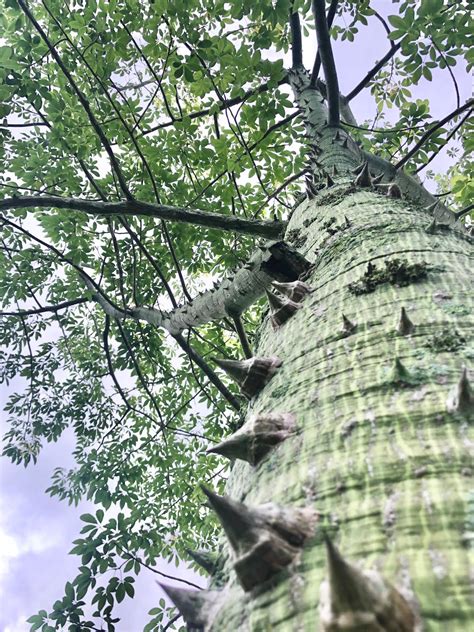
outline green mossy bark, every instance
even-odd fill
[[[388,198],[374,191],[338,184],[297,207],[287,229],[307,236],[301,251],[316,266],[307,282],[315,289],[294,316],[275,332],[267,319],[263,324],[256,355],[281,357],[283,367],[251,404],[249,412],[290,412],[296,415],[299,433],[274,449],[256,468],[238,460],[233,466],[226,491],[233,498],[252,505],[271,501],[282,505],[313,506],[324,516],[316,533],[294,565],[254,594],[241,591],[228,559],[226,565],[230,577],[211,627],[212,631],[318,631],[319,586],[326,573],[322,531],[326,528],[345,557],[365,568],[376,568],[405,594],[415,598],[426,632],[465,632],[474,622],[474,605],[469,562],[473,563],[472,532],[474,519],[472,481],[472,418],[446,413],[446,399],[464,366],[473,367],[472,245],[463,233],[450,231],[438,235],[424,232],[431,216],[406,201]],[[355,295],[348,288],[366,272],[368,261],[380,268],[394,258],[427,265],[427,276],[402,287],[386,282],[367,294]],[[415,378],[412,385],[396,384],[390,379],[396,357]],[[449,351],[432,344],[433,338],[445,329],[464,340]],[[416,328],[411,336],[398,335],[397,326],[402,305]],[[357,327],[349,336],[341,334],[343,312]]]

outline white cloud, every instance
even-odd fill
[[[0,587],[5,578],[8,574],[12,561],[29,554],[38,554],[55,547],[59,544],[59,539],[49,530],[36,530],[34,525],[31,526],[32,530],[21,536],[16,536],[5,526],[0,523]]]
[[[4,628],[3,632],[28,632],[31,626],[26,622],[27,618],[32,615],[25,614],[21,614],[15,621],[9,624]]]

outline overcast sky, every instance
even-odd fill
[[[40,456],[37,465],[25,468],[12,465],[5,459],[0,459],[0,632],[28,632],[29,626],[24,620],[42,608],[49,610],[55,600],[62,597],[65,583],[75,577],[79,558],[67,555],[81,528],[80,514],[92,509],[86,502],[75,508],[48,496],[43,492],[49,485],[53,469],[59,466],[70,467],[74,441],[71,433],[66,433],[56,445],[47,444]],[[359,35],[354,43],[335,43],[335,53],[339,74],[341,92],[345,94],[355,86],[377,59],[381,58],[389,48],[383,28],[371,21],[370,36]],[[117,615],[123,618],[118,627],[118,632],[139,632],[148,619],[147,612],[156,605],[163,595],[155,582],[158,576],[145,569],[136,580],[136,597],[131,601],[127,599],[117,607]],[[419,98],[429,98],[434,116],[441,118],[456,107],[455,96],[449,76],[445,73],[434,73],[433,82],[422,81],[412,92]],[[367,90],[362,92],[351,104],[357,120],[363,120],[375,115],[375,106]],[[461,104],[470,96],[470,80],[463,68],[458,65],[455,69],[461,93]],[[433,171],[444,172],[451,162],[445,150],[429,165]],[[177,569],[162,563],[157,568],[174,575],[190,578],[189,572],[185,567]],[[385,14],[395,6],[388,0],[380,0],[371,4]],[[305,46],[305,64],[311,68],[314,56],[314,46]],[[0,402],[2,410],[7,397],[7,390],[1,386]],[[3,436],[5,429],[5,415],[1,412],[0,431]],[[396,111],[387,119],[396,121]],[[203,579],[197,579],[197,583],[204,585]],[[430,183],[429,190],[436,190]]]

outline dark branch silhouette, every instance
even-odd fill
[[[339,90],[337,74],[329,33],[325,10],[325,4],[324,0],[312,0],[312,4],[316,27],[316,32],[318,44],[318,50],[320,54],[326,84],[328,108],[328,125],[333,126],[338,126],[340,122],[339,95]]]

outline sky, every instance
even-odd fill
[[[48,610],[54,601],[62,596],[65,583],[76,575],[79,557],[67,555],[82,526],[78,516],[92,509],[91,504],[84,502],[77,507],[72,507],[45,494],[53,469],[60,466],[68,467],[72,466],[73,435],[67,431],[58,443],[45,446],[36,465],[25,468],[13,465],[4,458],[0,460],[0,632],[27,632],[30,626],[24,620],[42,608]],[[370,36],[359,35],[354,43],[335,42],[334,49],[339,75],[341,92],[345,94],[355,86],[377,59],[381,58],[389,48],[384,31],[377,22],[370,31]],[[145,569],[136,579],[136,597],[132,600],[127,599],[118,606],[116,614],[122,618],[117,632],[140,632],[149,618],[147,613],[164,595],[156,584],[157,575]],[[433,82],[422,81],[412,92],[417,97],[431,100],[433,117],[441,118],[456,107],[455,96],[448,73],[434,73]],[[363,120],[375,114],[375,104],[366,90],[350,102],[356,119]],[[177,569],[161,560],[156,569],[204,584],[204,580],[182,565]],[[461,92],[461,104],[470,96],[470,79],[459,65],[455,70]],[[443,173],[452,162],[444,149],[429,167],[434,171]],[[307,67],[312,67],[315,48],[311,40],[305,44],[304,60]],[[371,3],[384,15],[393,10],[393,3],[387,0],[379,0]],[[0,394],[0,410],[5,403],[11,388],[21,388],[21,383],[13,383],[8,390],[2,386]],[[0,434],[4,433],[6,426],[4,413],[0,413]],[[396,122],[396,110],[387,118]],[[434,186],[430,181],[428,188],[435,191]]]

